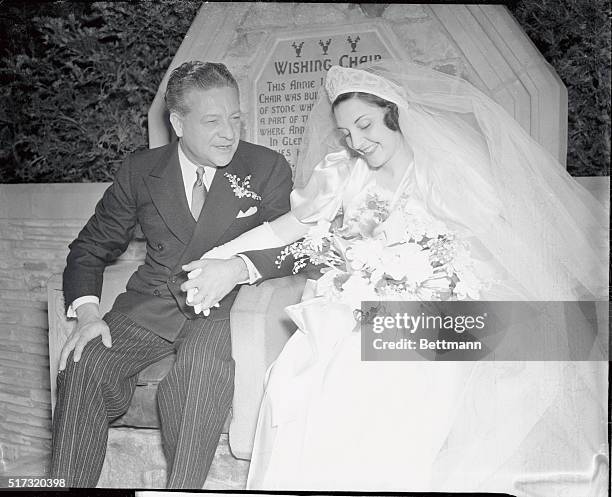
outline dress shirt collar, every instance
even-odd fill
[[[200,166],[189,159],[183,151],[181,144],[179,140],[178,149],[178,156],[181,169],[185,192],[188,204],[191,208],[192,192],[193,186],[197,178],[197,167],[204,167],[205,171],[204,176],[204,183],[207,189],[209,190],[217,168],[210,166]]]

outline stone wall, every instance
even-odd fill
[[[46,282],[51,275],[62,271],[67,253],[67,245],[76,235],[92,212],[107,184],[51,184],[47,185],[0,185],[0,471],[0,475],[42,475],[47,468],[50,446],[50,420],[51,416],[48,347],[47,301]],[[579,178],[581,183],[605,204],[609,206],[609,178],[605,177]],[[121,259],[142,259],[142,246],[133,242]]]
[[[50,449],[50,421],[51,415],[49,383],[47,297],[46,282],[50,276],[63,270],[69,244],[93,212],[95,203],[109,184],[90,184],[34,185],[0,185],[0,474],[17,475],[38,475],[44,472]],[[124,256],[133,257],[133,249]]]

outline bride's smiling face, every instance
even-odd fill
[[[335,104],[334,113],[338,129],[345,137],[347,145],[365,159],[369,166],[373,168],[379,168],[385,165],[401,151],[403,138],[400,132],[390,129],[385,120],[385,115],[390,110],[371,103],[367,102],[358,97],[353,97]]]

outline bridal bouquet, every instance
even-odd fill
[[[447,300],[478,299],[483,284],[474,272],[474,263],[467,243],[460,240],[445,224],[426,213],[419,203],[406,200],[401,208],[390,212],[388,203],[374,194],[368,194],[362,206],[343,220],[342,227],[333,227],[331,223],[321,223],[311,229],[305,238],[286,247],[276,263],[281,264],[290,254],[295,261],[293,270],[294,274],[308,264],[322,265],[324,274],[318,281],[318,294],[350,305],[355,309],[360,308],[360,302],[366,300]]]

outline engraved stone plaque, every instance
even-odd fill
[[[287,33],[274,35],[264,47],[263,55],[255,65],[251,79],[254,93],[252,97],[254,122],[250,128],[252,141],[271,148],[283,154],[291,165],[295,166],[309,113],[317,99],[327,71],[333,65],[354,67],[384,59],[399,57],[378,26],[355,26],[336,27],[335,31],[311,31],[306,34]]]

